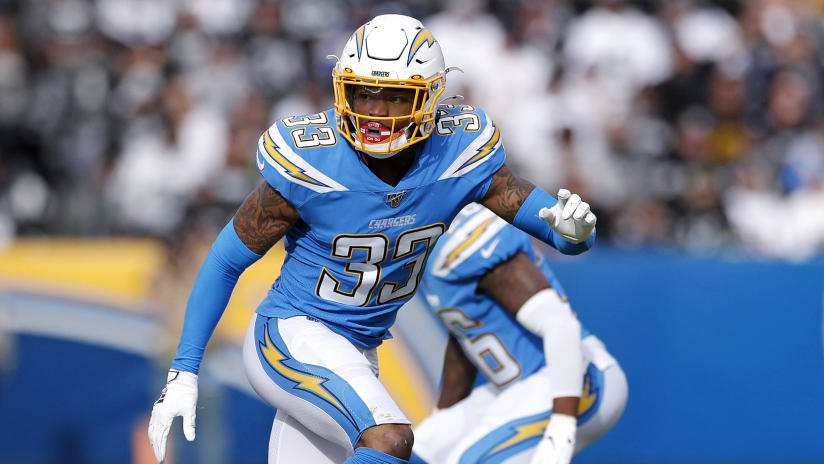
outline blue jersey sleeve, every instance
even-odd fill
[[[515,228],[508,224],[493,236],[488,239],[480,248],[457,267],[454,273],[455,278],[466,280],[470,279],[477,280],[498,265],[507,261],[519,252],[525,252],[532,258],[532,249],[529,237],[521,233]]]
[[[233,289],[241,273],[250,265],[262,257],[248,249],[235,232],[232,219],[224,228],[216,239],[199,272],[195,283],[190,294],[186,309],[183,328],[176,356],[172,364],[172,368],[197,374],[207,344],[230,298]]]
[[[437,127],[438,134],[445,137],[446,151],[450,153],[453,161],[439,179],[458,177],[474,185],[470,199],[477,202],[486,195],[494,173],[504,165],[506,157],[499,128],[482,109],[466,105],[458,106],[444,105],[439,112]]]
[[[443,245],[439,245],[431,271],[433,277],[452,282],[470,282],[475,281],[499,264],[508,260],[517,253],[523,251],[534,259],[534,252],[528,236],[522,233],[486,209],[483,209],[451,229]]]
[[[256,158],[256,164],[259,171],[269,185],[279,192],[286,199],[295,204],[296,195],[293,189],[294,183],[289,181],[288,177],[283,175],[284,171],[288,173],[285,160],[281,153],[286,148],[281,144],[277,144],[272,134],[280,134],[276,123],[270,127],[260,136],[257,147]]]
[[[346,190],[346,188],[316,167],[315,159],[321,159],[336,147],[321,144],[325,140],[334,140],[334,128],[328,125],[309,122],[301,124],[301,120],[329,121],[330,117],[326,112],[313,115],[284,119],[275,123],[262,134],[258,142],[256,157],[256,165],[261,174],[268,183],[293,205],[300,210],[303,204],[316,195],[336,190]],[[303,140],[309,132],[316,137],[309,138],[309,142]],[[322,139],[316,134],[323,134],[331,138]],[[291,123],[292,127],[286,125]]]

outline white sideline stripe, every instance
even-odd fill
[[[39,300],[35,297],[20,297],[13,295],[0,295],[0,331],[45,336],[102,346],[149,357],[159,354],[163,345],[159,341],[161,333],[157,322],[112,311],[83,308],[71,308],[83,302],[73,302],[69,303]]]

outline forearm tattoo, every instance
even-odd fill
[[[273,188],[263,181],[245,200],[236,213],[234,219],[234,227],[239,237],[248,248],[257,254],[265,254],[286,232],[300,217],[296,209]]]
[[[514,176],[505,164],[494,174],[488,192],[481,202],[498,216],[511,223],[514,219],[520,207],[535,187],[533,184],[521,178]]]

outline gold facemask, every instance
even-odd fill
[[[390,156],[416,143],[428,138],[434,128],[436,102],[444,89],[445,79],[443,75],[439,74],[427,80],[419,75],[414,75],[405,80],[367,77],[357,75],[349,68],[345,68],[340,73],[337,66],[333,69],[333,83],[338,132],[359,150],[372,154]],[[381,88],[394,88],[414,91],[412,98],[413,103],[409,114],[396,116],[378,117],[354,112],[349,97],[356,86],[374,87],[376,92]],[[362,128],[368,121],[376,121],[389,129],[389,137],[379,137],[380,141],[364,132]]]

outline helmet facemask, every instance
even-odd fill
[[[426,80],[418,74],[405,79],[370,78],[356,75],[348,68],[339,69],[339,64],[333,71],[333,79],[338,130],[356,149],[377,158],[387,158],[416,143],[427,138],[435,127],[435,111],[438,99],[444,89],[444,76],[440,73]],[[392,104],[394,98],[409,102],[408,110],[400,114],[368,114],[354,110],[359,106],[357,99],[362,103],[371,99],[384,100],[382,104],[396,109],[398,105]],[[368,111],[363,108],[358,108],[362,111]]]

